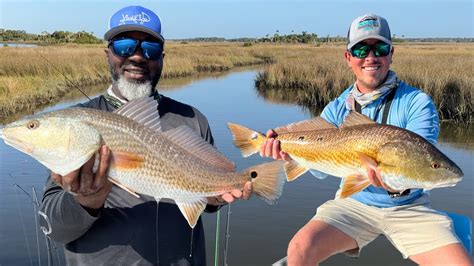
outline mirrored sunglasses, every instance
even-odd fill
[[[359,43],[355,45],[349,50],[352,56],[354,57],[361,58],[361,59],[365,58],[369,55],[370,51],[373,51],[375,56],[378,57],[383,57],[388,55],[391,51],[391,45],[383,42],[379,42],[373,45],[369,45],[365,43]]]
[[[127,57],[131,56],[135,53],[139,46],[141,50],[144,57],[148,59],[155,60],[159,59],[163,53],[163,44],[159,42],[154,42],[148,41],[138,40],[131,38],[123,38],[119,39],[113,40],[109,42],[109,47],[112,46],[112,51],[117,55],[123,57]]]

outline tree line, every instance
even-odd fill
[[[98,44],[103,42],[103,40],[96,38],[92,32],[91,33],[84,31],[75,32],[65,31],[55,31],[51,33],[44,31],[40,34],[36,34],[28,33],[23,30],[16,30],[0,29],[0,42],[28,42],[50,44],[70,43],[81,44]]]
[[[267,34],[263,37],[251,38],[247,37],[228,39],[220,37],[202,37],[179,39],[175,39],[175,41],[180,41],[184,43],[189,42],[243,42],[248,44],[255,43],[294,43],[313,44],[317,45],[323,43],[339,43],[348,41],[346,37],[338,36],[318,36],[317,34],[304,31],[297,33],[293,31],[289,34],[282,34],[277,30],[273,35]],[[81,31],[77,32],[63,31],[55,31],[51,33],[44,31],[40,34],[36,34],[28,33],[23,30],[9,30],[0,28],[0,42],[26,42],[50,44],[70,43],[83,44],[98,44],[104,41],[98,38],[91,32]],[[474,38],[407,38],[403,35],[399,36],[393,34],[392,39],[395,42],[474,42]]]

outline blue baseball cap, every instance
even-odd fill
[[[111,16],[109,23],[109,29],[104,35],[104,39],[108,41],[112,39],[117,35],[124,32],[131,31],[139,31],[147,33],[151,35],[164,42],[164,37],[162,36],[161,25],[161,20],[157,14],[150,10],[141,6],[129,6],[121,9]]]

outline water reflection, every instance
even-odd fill
[[[239,150],[232,145],[232,137],[226,126],[227,122],[234,122],[262,131],[293,122],[303,120],[315,115],[319,115],[319,111],[303,112],[289,97],[284,97],[279,93],[265,96],[254,90],[255,70],[229,73],[196,79],[164,80],[160,81],[160,90],[163,94],[179,101],[191,104],[200,110],[209,120],[217,147],[225,156],[236,163],[238,169],[243,169],[252,165],[262,163],[263,159],[257,155],[246,158],[242,157]],[[230,223],[229,254],[228,261],[230,265],[270,265],[285,255],[288,243],[293,235],[313,216],[317,206],[332,198],[339,185],[340,179],[334,178],[319,180],[307,174],[293,182],[285,184],[284,192],[277,205],[270,206],[260,200],[254,199],[233,204]],[[0,265],[19,265],[36,264],[39,260],[35,254],[29,255],[36,247],[35,224],[31,200],[19,192],[13,184],[17,183],[28,191],[34,186],[39,195],[49,172],[32,158],[17,151],[0,141],[0,223]],[[472,130],[462,130],[455,126],[443,124],[442,137],[447,142],[440,145],[440,149],[456,162],[464,171],[465,177],[461,184],[452,188],[432,190],[432,204],[436,208],[474,217],[472,206],[473,191],[472,166],[474,155],[472,147],[459,149],[458,145],[472,142]],[[339,254],[321,265],[413,265],[410,261],[402,259],[400,253],[384,238],[379,238],[365,249],[357,260]],[[203,214],[205,228],[208,265],[214,265],[214,257],[216,226],[216,214]],[[86,100],[78,93],[67,100],[35,112],[59,109]],[[219,264],[222,265],[223,246],[226,239],[224,234],[226,206],[221,214],[219,244]],[[109,84],[104,84],[88,91],[90,98],[95,94],[103,93]],[[41,260],[46,264],[44,243],[41,243]],[[24,220],[24,225],[20,224],[20,219]],[[33,256],[32,263],[28,257]]]
[[[43,112],[50,111],[54,105],[54,109],[62,108],[86,101],[84,94],[78,89],[73,88],[72,90],[61,99],[61,103],[52,102],[38,106],[32,110],[28,110],[5,117],[0,116],[0,125],[4,125],[15,121],[23,117],[37,114],[39,112]],[[241,67],[235,69],[231,72],[226,71],[224,72],[200,73],[196,75],[176,78],[165,78],[161,79],[158,85],[158,90],[163,92],[175,90],[183,88],[196,81],[207,79],[219,79],[224,78],[231,73],[253,70],[258,68]],[[84,86],[80,88],[89,98],[93,98],[105,92],[110,83],[103,83],[90,86]]]
[[[286,90],[269,88],[263,88],[266,86],[257,86],[256,84],[255,88],[258,93],[258,96],[261,97],[267,101],[280,104],[284,104],[297,105],[302,107],[303,111],[309,113],[312,117],[319,116],[324,106],[318,102],[316,97],[308,96],[304,89],[299,90],[289,89]]]

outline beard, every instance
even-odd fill
[[[140,83],[132,82],[126,79],[122,76],[119,76],[117,82],[117,88],[122,96],[129,101],[132,100],[144,97],[149,96],[151,95],[153,91],[153,87],[150,80]]]
[[[147,96],[151,95],[155,89],[161,74],[161,71],[157,74],[155,78],[141,82],[130,80],[128,80],[121,74],[116,70],[116,67],[112,60],[111,61],[110,56],[108,60],[109,70],[112,78],[112,82],[116,85],[119,93],[128,101]],[[126,66],[122,66],[123,69]]]

